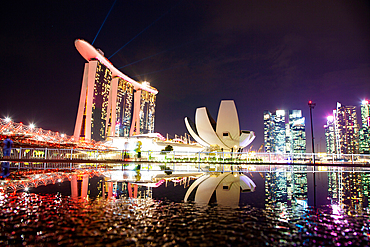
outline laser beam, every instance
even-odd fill
[[[159,20],[162,18],[178,5],[179,5],[179,3],[183,0],[180,0],[180,1],[166,12],[162,15],[149,25],[145,28],[139,33],[124,45],[120,48],[107,59],[110,59],[112,57],[122,49],[136,38],[141,34],[144,32],[153,25]]]
[[[115,0],[107,15],[100,28],[91,44],[92,45],[93,45],[97,37],[105,23],[105,22],[110,14],[110,13],[114,6],[117,0]]]

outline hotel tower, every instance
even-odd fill
[[[75,45],[80,54],[87,60],[84,70],[80,98],[75,127],[74,136],[76,140],[87,140],[104,141],[108,136],[125,137],[141,134],[154,133],[154,124],[156,97],[158,91],[146,82],[140,83],[130,78],[114,67],[104,55],[102,51],[96,49],[87,42],[83,40],[76,40]]]

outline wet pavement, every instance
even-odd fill
[[[24,192],[0,195],[0,222],[1,226],[0,237],[0,245],[5,246],[164,246],[368,246],[370,233],[370,219],[368,210],[362,210],[361,214],[342,208],[336,208],[332,206],[323,206],[316,210],[311,207],[292,206],[283,208],[279,207],[258,208],[247,205],[235,208],[222,208],[215,205],[200,206],[190,203],[179,203],[147,199],[129,199],[125,198],[109,200],[98,198],[94,200],[73,199],[59,194],[41,195]]]
[[[41,181],[31,180],[34,187],[15,192],[0,192],[0,246],[190,246],[369,246],[370,228],[370,169],[346,167],[318,167],[315,171],[312,167],[298,166],[270,166],[268,167],[253,167],[245,174],[256,183],[256,191],[249,193],[240,193],[240,206],[233,208],[224,208],[214,204],[201,206],[193,203],[182,203],[185,193],[194,180],[182,183],[167,182],[150,190],[144,187],[139,188],[138,194],[141,199],[128,198],[127,183],[117,181],[116,198],[110,200],[102,198],[107,192],[102,192],[103,177],[91,177],[89,181],[89,199],[71,198],[71,181],[60,179],[60,173],[53,181],[45,177],[50,171],[34,174],[33,170],[22,172],[13,172],[7,182],[16,181],[20,182],[39,177]],[[115,173],[121,179],[130,178],[127,174]]]

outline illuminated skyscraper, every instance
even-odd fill
[[[133,97],[134,89],[133,85],[127,81],[119,77],[117,77],[112,80],[111,92],[117,92],[117,94],[111,94],[111,99],[110,103],[108,107],[108,112],[113,113],[112,107],[115,107],[115,114],[110,114],[110,122],[108,130],[109,136],[129,137],[130,132],[132,113]]]
[[[288,143],[291,145],[290,152],[295,153],[305,153],[306,151],[306,144],[305,123],[305,119],[306,118],[302,117],[302,113],[301,110],[289,110],[289,135],[287,134],[290,140]]]
[[[275,134],[275,141],[276,145],[275,148],[275,152],[281,153],[285,153],[286,151],[286,136],[285,117],[285,110],[277,110],[274,116],[274,120],[275,126],[274,130]]]
[[[360,130],[359,137],[359,152],[363,154],[369,154],[370,152],[370,128],[369,130],[370,122],[370,104],[368,100],[364,100],[362,103],[361,108],[361,118],[362,126]]]
[[[325,131],[326,145],[326,152],[329,153],[327,154],[336,153],[335,134],[334,116],[328,116],[327,119],[327,123],[324,127]]]
[[[76,40],[75,45],[80,54],[88,61],[85,65],[80,98],[74,134],[75,139],[103,141],[109,136],[115,136],[119,137],[145,133],[154,133],[155,102],[158,91],[147,83],[140,83],[132,79],[125,75],[117,69],[106,59],[101,51],[96,49],[84,40]]]
[[[267,152],[274,152],[275,148],[274,135],[274,121],[271,112],[267,111],[264,111],[264,151]]]
[[[85,65],[85,69],[80,100],[78,120],[81,124],[80,126],[79,137],[86,139],[102,140],[106,138],[107,116],[107,111],[112,73],[104,64],[97,60],[91,60]]]
[[[285,124],[286,110],[278,110],[273,114],[268,111],[264,111],[264,140],[265,152],[290,153],[292,152],[297,153],[304,153],[306,149],[305,120],[304,116],[303,118],[300,110],[289,110],[289,122]]]
[[[142,90],[137,90],[135,93],[135,105],[141,106],[134,109],[133,118],[130,135],[137,134],[142,133],[140,134],[154,133],[154,123],[156,95],[152,93]]]
[[[339,145],[337,148],[341,154],[354,154],[359,152],[359,141],[358,143],[359,128],[357,120],[356,107],[354,106],[342,106],[339,102],[337,106],[336,117],[336,121],[338,133]]]
[[[324,126],[325,130],[327,150],[328,153],[345,154],[355,154],[359,152],[359,126],[357,121],[356,106],[342,106],[338,101],[336,109],[333,112],[333,116],[328,117],[327,123],[328,124]]]

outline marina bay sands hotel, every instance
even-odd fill
[[[91,140],[100,141],[105,140],[108,136],[125,137],[141,134],[154,133],[154,123],[156,99],[157,90],[151,86],[146,82],[141,83],[134,80],[124,74],[112,65],[110,61],[105,57],[101,51],[96,49],[86,41],[77,39],[75,45],[80,54],[87,60],[84,70],[80,98],[74,132],[74,138],[77,140]]]

